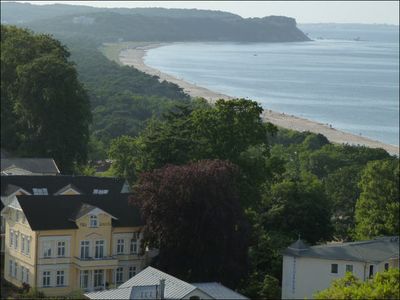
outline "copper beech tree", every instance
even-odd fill
[[[215,160],[203,160],[182,166],[168,165],[162,168],[141,174],[137,184],[134,189],[133,203],[140,206],[146,224],[144,231],[145,244],[158,248],[160,252],[156,261],[157,267],[177,277],[190,282],[203,281],[214,281],[221,282],[231,287],[235,288],[240,280],[246,275],[247,267],[247,253],[249,241],[249,227],[239,202],[237,187],[237,182],[239,170],[235,165],[227,161]]]

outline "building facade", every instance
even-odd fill
[[[357,277],[364,281],[378,273],[393,268],[399,268],[399,241],[398,237],[382,237],[373,240],[348,243],[336,243],[318,246],[308,246],[299,240],[287,248],[283,253],[282,292],[282,299],[297,299],[312,298],[314,294],[329,287],[333,280],[344,277],[346,272],[351,272]]]
[[[91,291],[101,290],[118,285],[129,279],[146,266],[154,252],[142,250],[141,243],[142,235],[141,231],[143,223],[137,208],[129,204],[130,193],[103,192],[104,188],[100,185],[90,194],[77,194],[76,185],[63,188],[63,194],[53,195],[44,194],[34,195],[15,194],[9,204],[3,208],[2,213],[4,220],[5,237],[4,246],[4,278],[15,286],[22,287],[24,283],[37,288],[48,296],[64,296],[76,290]],[[121,183],[119,183],[118,191],[121,191]],[[32,192],[26,187],[25,192]]]

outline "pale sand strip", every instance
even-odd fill
[[[263,119],[276,125],[281,127],[299,131],[308,131],[322,134],[327,137],[329,141],[340,144],[363,145],[373,148],[383,148],[390,154],[399,156],[399,147],[387,144],[364,137],[341,131],[332,128],[326,124],[319,123],[298,117],[265,109],[263,115]],[[119,58],[122,64],[132,66],[146,73],[154,76],[158,76],[160,81],[168,81],[176,84],[182,88],[186,93],[193,97],[202,97],[213,103],[216,99],[232,99],[233,97],[215,92],[188,82],[170,75],[163,73],[156,69],[150,67],[144,63],[144,58],[146,54],[147,50],[169,44],[159,43],[157,44],[154,43],[144,46],[121,50]]]

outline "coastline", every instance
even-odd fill
[[[262,117],[264,121],[269,122],[277,126],[298,131],[308,131],[325,135],[330,142],[340,144],[361,145],[373,148],[382,148],[392,155],[399,156],[399,147],[370,139],[365,137],[331,128],[328,124],[324,124],[299,117],[283,113],[270,110],[265,107]],[[164,80],[176,84],[182,88],[184,92],[188,94],[192,97],[202,97],[212,103],[219,99],[232,99],[235,97],[212,91],[206,88],[196,85],[162,72],[145,64],[144,59],[148,50],[159,47],[172,44],[170,43],[150,43],[146,45],[122,50],[119,54],[119,61],[124,65],[132,66],[141,71],[151,75],[159,77],[160,82]]]

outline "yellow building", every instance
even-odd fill
[[[3,209],[2,214],[5,221],[5,241],[4,276],[7,281],[17,286],[21,286],[25,282],[50,296],[66,295],[75,290],[91,291],[100,290],[117,285],[126,281],[146,266],[150,255],[149,251],[142,253],[140,243],[142,222],[138,209],[129,204],[129,194],[108,194],[100,195],[96,193],[88,195],[39,195],[35,196],[27,195],[16,195],[11,203]],[[71,194],[71,189],[64,191]]]

